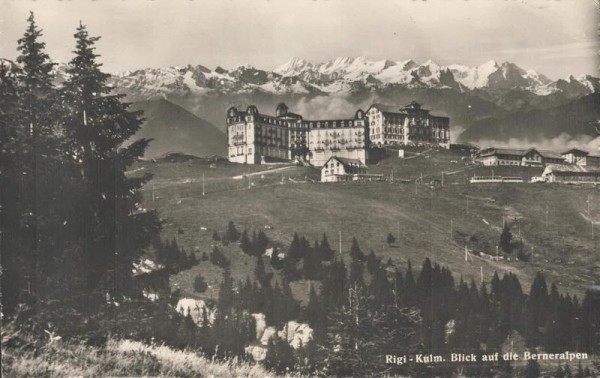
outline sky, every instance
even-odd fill
[[[511,61],[526,69],[533,69],[554,79],[583,74],[599,75],[599,0],[282,0],[0,0],[0,57],[11,59],[16,57],[16,41],[24,32],[29,11],[34,11],[37,23],[44,31],[43,40],[52,59],[65,62],[71,60],[74,43],[72,36],[80,20],[87,25],[91,34],[103,37],[98,43],[98,53],[106,71],[113,72],[152,67],[195,65],[230,68],[245,64],[270,70],[297,56],[315,63],[331,60],[341,56],[363,56],[371,60],[389,59],[397,61],[411,59],[419,63],[431,59],[440,65],[459,64],[475,66],[493,59],[499,62]]]

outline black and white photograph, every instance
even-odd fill
[[[600,377],[600,0],[0,0],[0,231],[1,377],[322,377],[577,378]]]

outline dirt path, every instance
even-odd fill
[[[295,165],[289,165],[291,166],[286,166],[284,167],[267,170],[261,171],[245,174],[234,176],[231,178],[237,180],[242,179],[246,177],[250,177],[265,174],[276,172],[278,172],[295,167]]]

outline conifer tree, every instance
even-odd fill
[[[251,244],[250,240],[248,236],[247,230],[243,230],[240,240],[240,247],[241,249],[244,253],[249,255],[251,252]]]
[[[381,373],[388,368],[382,359],[377,357],[378,351],[384,349],[391,340],[384,313],[378,311],[370,307],[363,289],[357,287],[352,289],[346,294],[348,297],[347,304],[330,315],[329,328],[327,332],[327,342],[322,348],[322,353],[326,353],[325,365],[322,374],[329,376],[369,376]]]
[[[223,238],[225,240],[230,241],[228,242],[233,242],[238,240],[240,236],[240,234],[235,225],[233,221],[229,221],[226,232]]]
[[[512,234],[508,225],[508,223],[505,223],[502,232],[500,236],[499,247],[506,253],[511,253],[512,251]]]
[[[107,84],[109,75],[101,71],[101,64],[96,61],[99,56],[95,52],[95,44],[100,37],[90,37],[85,26],[80,24],[75,34],[76,43],[75,56],[71,61],[67,70],[69,77],[64,86],[64,102],[68,109],[62,121],[66,131],[67,146],[74,157],[72,164],[80,170],[80,178],[83,184],[83,193],[77,204],[80,210],[81,232],[84,253],[84,269],[87,275],[87,289],[99,295],[122,295],[131,290],[132,265],[160,228],[156,212],[139,212],[137,205],[141,200],[140,187],[151,178],[148,174],[141,177],[127,177],[124,172],[134,161],[142,156],[150,140],[142,139],[125,146],[123,145],[141,128],[141,113],[129,111],[129,104],[121,102],[122,96],[111,94],[112,89]]]
[[[350,266],[349,282],[350,286],[355,286],[363,288],[365,287],[364,274],[364,264],[358,260],[352,260]]]
[[[532,284],[527,303],[527,307],[531,321],[529,328],[529,340],[532,345],[539,345],[539,337],[540,337],[538,329],[545,325],[549,311],[551,310],[549,306],[549,298],[547,286],[545,279],[541,272],[538,272]]]
[[[394,243],[395,242],[395,238],[392,233],[388,233],[386,240],[387,244],[390,245]]]
[[[406,295],[405,294],[406,300],[406,305],[409,307],[417,305],[417,300],[418,296],[416,290],[416,283],[414,277],[412,268],[412,264],[410,260],[408,260],[407,272],[404,281],[404,287]]]
[[[271,281],[272,274],[267,274],[265,268],[264,261],[262,256],[258,256],[257,258],[256,256],[256,263],[254,272],[256,281],[262,286],[265,286],[270,284],[270,279]]]
[[[276,270],[281,270],[283,267],[283,261],[280,259],[279,254],[277,247],[273,247],[273,252],[270,259],[270,263],[272,268]]]
[[[367,272],[368,270],[369,274],[375,274],[380,265],[380,261],[376,256],[373,250],[372,249],[366,259]]]
[[[45,286],[37,284],[38,278],[44,277],[38,273],[41,255],[38,231],[44,227],[37,194],[38,183],[44,186],[45,168],[40,166],[42,156],[56,146],[49,145],[52,122],[50,109],[52,105],[53,92],[51,71],[53,65],[45,51],[45,43],[41,41],[42,31],[36,25],[33,13],[30,13],[25,34],[18,41],[18,49],[17,66],[2,62],[0,82],[0,119],[2,132],[0,142],[1,163],[0,188],[2,196],[2,263],[3,267],[2,282],[2,302],[9,314],[23,294],[36,295],[38,287]]]
[[[350,255],[352,259],[352,260],[359,261],[365,261],[365,256],[363,252],[362,252],[356,239],[357,238],[353,238],[351,247],[350,251]]]
[[[315,246],[308,251],[304,259],[303,272],[304,278],[309,280],[314,279],[318,279],[320,276],[321,260],[319,256],[319,251],[318,253],[319,247],[318,242],[315,241]]]
[[[323,324],[325,315],[322,309],[322,305],[318,295],[313,285],[310,286],[308,302],[303,312],[303,320],[307,321],[310,326],[315,330],[315,334],[318,334],[322,333],[322,330],[319,326]],[[319,331],[316,330],[319,329]]]
[[[199,273],[196,277],[194,281],[193,287],[195,292],[202,293],[206,291],[208,287],[207,283],[205,281],[203,276]]]
[[[233,285],[233,281],[230,270],[227,268],[223,270],[222,280],[219,287],[219,291],[217,305],[217,310],[220,315],[225,316],[233,306],[235,299],[235,295]]]
[[[326,235],[327,234],[323,233],[319,249],[319,255],[322,261],[329,261],[333,259],[334,257],[334,252],[331,248]]]
[[[292,370],[296,363],[295,357],[293,349],[286,340],[279,338],[276,333],[269,341],[267,347],[267,352],[263,363],[266,368],[273,371],[278,374],[284,374]]]
[[[256,244],[255,249],[255,255],[257,256],[261,256],[264,254],[269,243],[269,240],[265,233],[262,230],[258,232],[255,244]]]

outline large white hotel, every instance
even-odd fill
[[[364,164],[369,160],[369,148],[390,145],[416,145],[421,144],[434,145],[448,148],[450,143],[449,128],[449,118],[423,108],[415,101],[410,104],[402,107],[374,104],[366,112],[361,109],[356,111],[353,118],[324,120],[306,120],[300,115],[290,112],[285,104],[281,103],[277,106],[274,116],[260,113],[256,106],[249,106],[244,112],[232,107],[227,110],[228,155],[231,162],[250,164],[259,164],[272,160],[302,160],[320,168],[331,156],[359,160]]]

